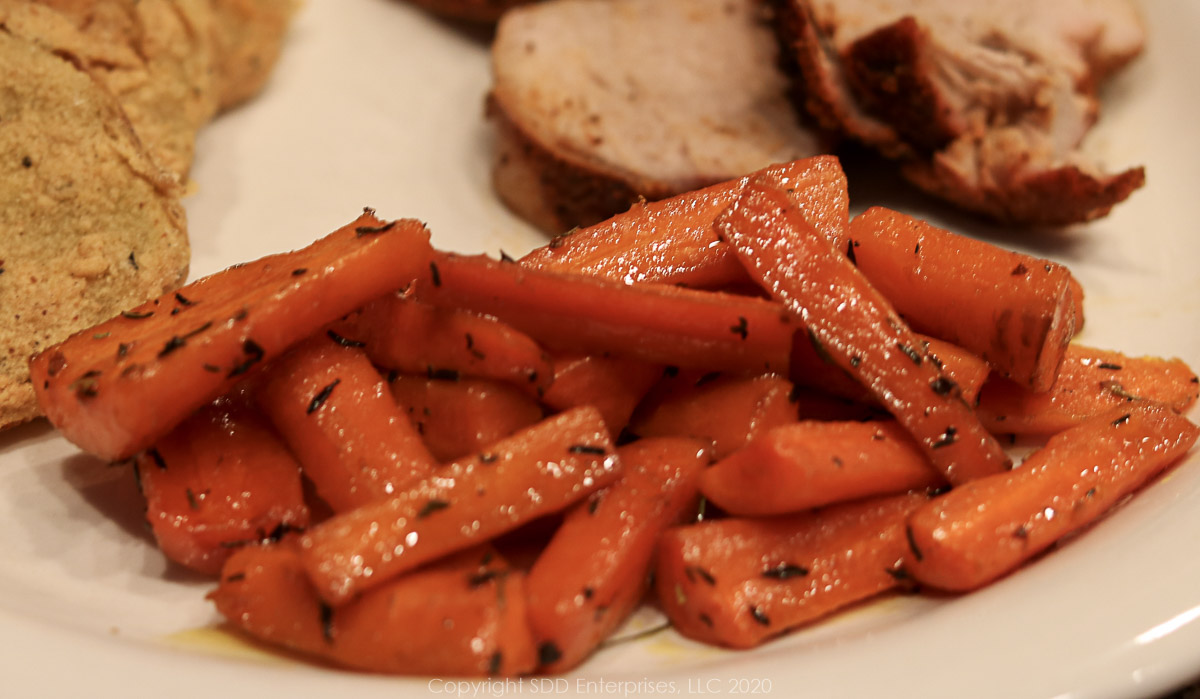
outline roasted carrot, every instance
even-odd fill
[[[733,201],[751,177],[747,176],[654,202],[639,202],[626,212],[589,227],[574,229],[526,255],[519,263],[529,268],[586,274],[624,283],[653,282],[703,288],[721,288],[745,279],[745,272],[727,247],[717,240],[711,226],[717,215]],[[786,187],[818,230],[836,240],[844,236],[849,221],[847,183],[836,156],[818,156],[791,162],[772,165],[755,173]]]
[[[923,353],[921,344],[884,297],[870,285],[853,263],[798,215],[783,191],[753,179],[739,198],[717,221],[718,234],[731,243],[749,272],[803,324],[810,335],[836,365],[858,378],[916,439],[931,461],[953,485],[1006,469],[1010,462],[997,441],[985,430],[961,396],[961,389]]]
[[[911,515],[908,525],[909,548],[904,558],[907,571],[920,582],[945,590],[966,591],[982,586],[1009,572],[1071,532],[1087,525],[1187,452],[1200,434],[1200,429],[1165,405],[1143,401],[1090,419],[1052,437],[1043,448],[1031,454],[1019,468],[959,486]]]
[[[791,401],[792,383],[777,375],[768,374],[751,378],[704,376],[697,382],[688,382],[663,395],[647,399],[630,425],[629,430],[638,437],[689,437],[711,443],[715,458],[722,458],[761,434],[777,426],[797,421],[796,405]]]
[[[704,472],[700,489],[708,499],[730,515],[757,516],[791,513],[839,502],[944,485],[945,481],[929,462],[924,453],[903,428],[891,421],[857,422],[806,421],[776,427],[757,437]]]
[[[297,456],[321,498],[338,512],[386,497],[431,474],[436,463],[417,432],[389,394],[385,382],[360,348],[349,346],[324,334],[308,339],[269,366],[256,390],[258,402]]]
[[[984,384],[987,380],[991,371],[989,365],[978,356],[952,343],[928,336],[919,335],[922,346],[929,358],[958,388],[959,394],[966,403],[974,405]]]
[[[678,523],[686,512],[695,512],[698,477],[711,458],[705,444],[687,438],[642,439],[617,450],[625,471],[616,483],[598,492],[571,510],[528,574],[527,586],[530,624],[539,649],[540,672],[561,672],[579,664],[630,615],[646,592],[651,559],[659,534],[668,526]]]
[[[305,529],[310,520],[303,496],[299,464],[244,396],[235,394],[221,397],[195,413],[149,449],[135,457],[140,487],[146,502],[146,518],[163,553],[172,560],[200,572],[216,575],[235,545],[278,537],[288,531]]]
[[[904,573],[896,567],[906,551],[904,518],[927,500],[925,494],[908,494],[829,507],[818,512],[768,518],[711,520],[667,530],[659,541],[655,580],[658,601],[678,632],[693,639],[734,648],[748,648],[846,606],[897,587]]]
[[[492,315],[526,333],[555,353],[603,353],[655,363],[757,373],[768,371],[786,371],[794,325],[778,304],[764,299],[651,284],[628,285],[576,275],[535,270],[483,257],[440,253],[435,257],[434,272],[417,285],[417,298],[440,306],[465,308]]]
[[[250,546],[237,551],[225,565],[219,587],[208,596],[229,622],[251,636],[348,667],[372,672],[442,676],[515,676],[532,670],[537,662],[527,620],[523,576],[486,547],[475,548],[395,580],[334,610],[321,601],[301,565],[298,548],[291,541],[269,546]]]
[[[882,207],[873,207],[851,221],[849,250],[860,271],[917,330],[956,344],[979,355],[1000,373],[1035,391],[1046,391],[1053,383],[1064,349],[1078,326],[1071,273],[1061,265],[946,231],[923,221]]]
[[[120,460],[150,446],[199,407],[212,400],[296,342],[375,297],[407,284],[429,265],[431,252],[427,232],[419,222],[408,220],[383,223],[368,211],[356,221],[303,249],[230,268],[130,310],[47,349],[31,360],[31,370],[40,408],[65,437],[87,451],[105,459]]]
[[[582,405],[593,405],[598,409],[611,432],[618,434],[627,424],[636,406],[661,376],[664,366],[634,360],[596,355],[564,355],[554,359],[554,380],[541,399],[544,404],[558,411]]]
[[[397,404],[406,414],[434,458],[441,462],[447,462],[479,450],[519,430],[530,426],[543,418],[543,409],[531,396],[509,383],[494,380],[466,378],[454,379],[432,379],[421,376],[389,375],[388,386]]]
[[[310,529],[301,539],[304,564],[321,597],[331,604],[341,604],[362,591],[377,587],[397,575],[443,555],[478,544],[540,516],[559,511],[616,479],[621,467],[598,411],[587,406],[556,415],[497,443],[476,455],[442,467],[427,479],[391,497],[336,516]]]
[[[979,398],[976,410],[984,424],[994,433],[1031,434],[1053,434],[1101,413],[1135,401],[1146,400],[1161,402],[1182,413],[1195,402],[1200,391],[1200,381],[1193,370],[1181,360],[1150,357],[1131,357],[1120,353],[1073,344],[1068,347],[1054,386],[1048,392],[1036,393],[1002,377],[994,377],[985,384]]]
[[[400,292],[377,298],[335,329],[362,346],[373,362],[382,367],[412,374],[425,374],[432,378],[452,378],[460,376],[495,379],[510,382],[536,396],[550,385],[552,369],[548,356],[532,339],[498,320],[457,308],[440,308],[419,302]]]

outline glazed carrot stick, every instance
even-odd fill
[[[299,464],[266,422],[239,393],[218,398],[187,419],[149,449],[135,457],[140,487],[146,502],[146,518],[164,555],[196,571],[216,575],[236,545],[278,537],[284,532],[303,529],[309,524],[309,511],[304,502]]]
[[[582,407],[554,416],[497,443],[477,455],[439,468],[433,475],[386,500],[374,502],[336,516],[310,529],[301,539],[304,565],[322,598],[332,605],[342,604],[360,592],[377,587],[397,575],[443,555],[481,543],[533,519],[563,509],[616,479],[621,469],[605,426],[594,408]]]
[[[393,400],[381,376],[361,349],[347,345],[325,335],[315,335],[270,365],[257,389],[257,401],[297,456],[321,498],[338,513],[386,497],[431,474],[436,463],[413,426]]]
[[[589,227],[574,229],[520,259],[520,264],[528,268],[585,274],[623,283],[654,282],[702,288],[720,288],[746,279],[745,271],[727,247],[716,239],[711,226],[717,215],[733,201],[751,177],[747,176],[654,202],[638,202],[626,212]],[[789,188],[789,192],[810,217],[815,228],[836,240],[844,236],[849,221],[847,183],[837,157],[824,155],[770,166],[755,173]]]
[[[1168,407],[1144,401],[1090,419],[1052,437],[1043,448],[1031,454],[1019,468],[959,486],[911,515],[908,526],[909,549],[905,556],[905,567],[916,580],[941,589],[964,592],[984,585],[1009,572],[1071,532],[1087,525],[1187,452],[1200,434],[1200,429]]]
[[[434,458],[443,463],[473,453],[519,430],[530,426],[543,418],[543,408],[526,393],[508,383],[485,379],[430,379],[425,376],[389,375],[388,386],[397,404],[406,414]]]
[[[797,421],[796,405],[791,400],[792,384],[780,376],[769,374],[751,378],[727,377],[703,377],[699,383],[687,383],[666,394],[647,399],[629,426],[630,432],[640,437],[691,437],[711,444],[715,458],[722,458],[773,427]]]
[[[1149,400],[1165,403],[1181,414],[1194,403],[1200,390],[1200,381],[1193,370],[1181,360],[1150,357],[1130,357],[1121,353],[1072,344],[1067,349],[1054,386],[1047,392],[1037,393],[1000,377],[994,377],[984,385],[976,409],[985,426],[995,433],[1030,434],[1053,434],[1098,414],[1134,401]]]
[[[786,370],[794,325],[777,303],[759,298],[649,284],[627,285],[576,275],[526,269],[516,264],[494,261],[484,257],[439,253],[433,266],[436,273],[418,283],[417,298],[441,306],[465,308],[497,317],[556,353],[603,353],[655,363],[757,373]]]
[[[988,364],[976,355],[952,343],[928,336],[918,335],[922,346],[929,358],[958,388],[959,394],[966,403],[974,405],[984,384],[987,380],[991,370]]]
[[[457,308],[439,308],[422,303],[400,293],[386,295],[373,301],[336,329],[361,344],[368,355],[377,366],[412,374],[426,374],[432,378],[467,376],[507,381],[535,395],[540,395],[550,384],[552,369],[548,356],[531,338],[495,319]]]
[[[544,404],[559,411],[582,405],[593,405],[600,411],[605,423],[614,435],[624,429],[637,405],[662,375],[664,366],[634,360],[596,355],[576,355],[557,356],[554,361],[553,381],[541,399]]]
[[[946,483],[905,430],[891,421],[855,422],[806,421],[776,427],[757,437],[704,472],[701,481],[701,492],[713,503],[729,514],[740,516],[760,516],[790,513],[844,501],[940,486]]]
[[[513,676],[533,670],[536,659],[526,616],[523,574],[510,568],[497,554],[480,546],[393,581],[334,610],[321,601],[304,572],[297,548],[291,540],[274,545],[244,547],[233,554],[224,568],[220,585],[208,596],[230,623],[253,637],[348,667],[372,672],[442,676]]]
[[[710,520],[667,530],[658,542],[655,582],[659,603],[678,632],[696,640],[734,648],[749,648],[846,606],[897,587],[904,573],[896,567],[906,549],[904,522],[909,513],[927,501],[925,494],[907,494],[829,507],[820,511],[771,518]]]
[[[580,663],[627,618],[640,602],[646,590],[652,554],[660,532],[695,510],[698,477],[711,458],[705,444],[685,438],[642,439],[617,450],[625,470],[619,480],[571,510],[528,574],[527,584],[530,624],[538,646],[542,672],[562,672]]]
[[[195,410],[223,393],[299,340],[376,297],[407,284],[429,265],[431,252],[427,230],[419,222],[408,220],[384,223],[369,213],[302,250],[270,256],[214,274],[135,308],[43,351],[31,360],[31,370],[40,408],[67,439],[103,459],[120,460],[150,446]]]
[[[1006,469],[1009,463],[1007,456],[962,399],[958,387],[922,351],[918,338],[909,330],[885,298],[871,286],[853,264],[801,218],[782,191],[754,179],[739,198],[717,221],[717,232],[733,245],[747,270],[802,323],[836,365],[858,378],[915,438],[935,465],[953,485]]]
[[[861,272],[916,329],[956,344],[980,356],[1002,374],[1035,391],[1047,391],[1053,383],[1066,345],[1081,323],[1077,318],[1071,273],[1061,265],[952,233],[920,220],[877,206],[857,216],[849,226],[854,260]]]

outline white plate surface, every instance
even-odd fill
[[[42,424],[0,435],[0,695],[7,697],[356,696],[664,696],[763,694],[779,697],[941,697],[950,698],[1149,697],[1200,674],[1200,457],[1194,452],[1180,467],[1092,530],[1018,574],[970,596],[944,599],[896,598],[869,605],[754,651],[733,653],[701,647],[668,632],[606,649],[566,679],[536,683],[463,683],[361,676],[298,663],[221,640],[212,608],[203,598],[212,583],[166,564],[147,537],[129,475],[80,454]],[[246,259],[303,245],[350,220],[367,204],[387,218],[413,216],[429,222],[436,246],[462,251],[519,254],[544,241],[495,201],[488,184],[489,132],[481,113],[489,76],[485,41],[393,0],[310,0],[295,26],[277,73],[262,97],[218,120],[201,135],[189,211],[196,277]],[[849,164],[854,210],[879,203],[935,218],[953,228],[1069,263],[1086,288],[1087,325],[1081,341],[1130,353],[1178,356],[1200,368],[1200,165],[1199,4],[1147,0],[1150,50],[1106,92],[1105,112],[1091,145],[1114,166],[1143,163],[1149,184],[1103,221],[1068,231],[1033,234],[988,227],[932,204],[867,163]]]

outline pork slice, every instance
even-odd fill
[[[499,138],[493,177],[498,194],[511,208],[551,233],[596,222],[627,208],[640,197],[656,199],[745,174],[768,164],[818,154],[823,144],[816,134],[800,125],[788,95],[788,81],[779,67],[779,50],[757,0],[554,0],[512,9],[499,22],[492,50],[493,84],[488,104]]]

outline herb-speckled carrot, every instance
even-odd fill
[[[751,176],[747,176],[662,200],[635,204],[630,210],[598,224],[568,232],[522,258],[520,264],[529,268],[580,273],[625,283],[648,282],[679,284],[696,288],[720,288],[745,280],[745,272],[727,247],[716,239],[711,224],[718,214],[734,200]],[[836,157],[824,155],[770,166],[757,173],[787,187],[818,229],[835,239],[843,237],[849,220],[846,178]]]
[[[161,550],[169,558],[194,570],[215,575],[236,546],[281,536],[288,531],[305,529],[309,522],[309,511],[304,502],[299,464],[263,418],[240,392],[222,397],[196,412],[153,446],[136,457],[135,465],[146,504],[146,518]]]
[[[271,364],[260,378],[255,394],[258,402],[299,459],[321,498],[338,512],[384,498],[431,474],[436,463],[415,429],[389,393],[384,380],[361,349],[350,346],[323,334],[310,338]]]
[[[554,416],[503,440],[474,455],[438,469],[433,475],[396,495],[338,515],[310,529],[301,539],[303,563],[323,600],[336,605],[424,563],[495,537],[538,517],[561,510],[616,479],[620,472],[620,461],[597,410],[583,406]]]
[[[530,336],[555,353],[603,353],[655,363],[757,373],[787,370],[794,324],[777,303],[760,298],[652,284],[628,285],[579,275],[527,269],[513,263],[492,260],[486,257],[438,253],[433,263],[436,273],[420,281],[416,290],[418,298],[444,307],[465,308],[497,317]]]
[[[828,507],[817,512],[766,518],[727,518],[667,529],[659,541],[655,579],[658,601],[676,629],[689,638],[733,648],[750,648],[791,629],[898,586],[905,575],[897,566],[906,548],[904,522],[909,513],[927,501],[925,494],[907,494]]]
[[[1010,462],[997,441],[987,432],[961,396],[958,386],[928,357],[918,339],[897,314],[889,302],[831,242],[805,221],[782,190],[766,182],[751,180],[737,201],[718,218],[717,232],[734,246],[747,270],[806,327],[810,336],[835,364],[860,380],[925,450],[929,459],[954,484],[1004,470]]]
[[[447,462],[478,451],[493,443],[541,420],[544,416],[542,407],[527,393],[506,382],[477,378],[438,379],[402,374],[390,374],[388,384],[395,401],[417,430],[428,449],[439,462]]]
[[[1036,391],[1046,391],[1053,383],[1066,346],[1082,322],[1081,312],[1076,306],[1071,273],[1061,265],[946,231],[921,220],[881,207],[874,207],[857,216],[850,224],[848,249],[860,271],[916,329],[956,344],[980,356],[1002,374]]]
[[[530,622],[542,661],[539,672],[561,672],[577,665],[620,625],[641,601],[646,589],[653,550],[661,532],[695,510],[698,477],[710,458],[706,445],[694,440],[675,438],[643,439],[618,449],[624,470],[620,479],[573,508],[530,570],[527,581]]]
[[[623,358],[576,354],[559,356],[554,359],[554,375],[553,382],[542,398],[544,404],[555,410],[563,410],[582,405],[592,405],[600,411],[607,426],[614,436],[624,429],[639,402],[662,375],[664,366]]]
[[[1028,434],[1053,434],[1093,416],[1135,401],[1148,400],[1165,403],[1181,414],[1195,402],[1200,391],[1200,383],[1195,372],[1183,360],[1152,357],[1132,357],[1116,352],[1072,344],[1067,349],[1054,386],[1049,391],[1037,393],[1004,378],[994,377],[985,384],[979,398],[976,411],[986,426],[995,433]]]
[[[231,267],[125,312],[108,321],[81,332],[33,357],[30,367],[39,405],[52,424],[70,441],[104,459],[119,460],[151,445],[201,406],[217,397],[267,362],[326,324],[381,295],[407,284],[429,266],[431,252],[428,233],[420,222],[407,220],[384,223],[368,212],[352,223],[302,249]]]
[[[791,513],[839,502],[944,485],[945,481],[905,430],[892,421],[804,421],[771,429],[704,471],[700,488],[708,499],[730,515],[759,516]]]
[[[944,590],[963,591],[978,588],[1011,571],[1069,533],[1087,525],[1183,455],[1197,439],[1200,429],[1165,405],[1142,401],[1088,420],[1052,437],[1043,448],[1031,454],[1017,469],[959,486],[910,515],[905,568],[919,581]]]
[[[237,550],[225,565],[219,587],[208,596],[229,622],[251,636],[346,667],[379,673],[439,676],[515,676],[531,671],[537,662],[526,614],[524,576],[487,547],[474,548],[399,578],[336,609],[321,601],[303,569],[295,542],[287,541],[269,546],[252,546]]]

